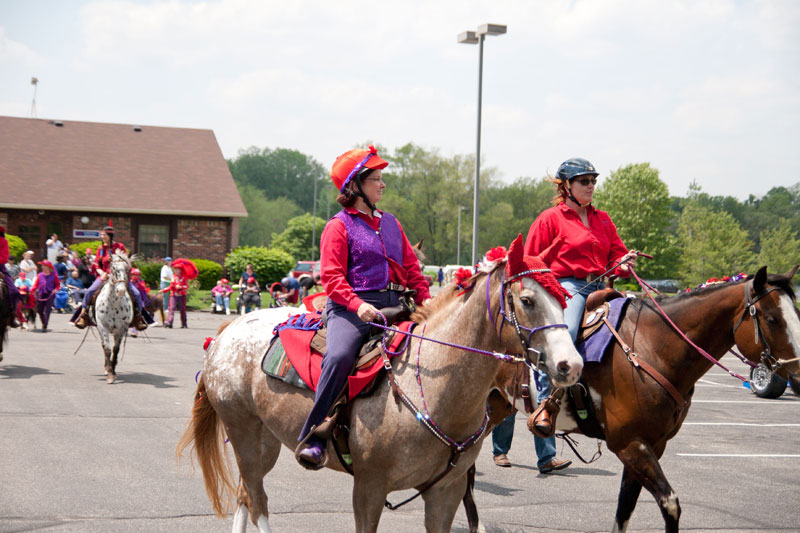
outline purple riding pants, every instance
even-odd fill
[[[315,395],[314,404],[297,440],[303,440],[314,425],[319,425],[324,419],[336,398],[341,391],[351,371],[359,351],[369,334],[370,324],[361,321],[356,313],[348,311],[345,307],[329,299],[326,306],[327,322],[327,348],[322,360],[320,376]],[[401,293],[394,291],[368,291],[357,293],[361,299],[379,309],[398,305]]]

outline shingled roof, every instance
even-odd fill
[[[20,118],[0,116],[0,208],[62,210],[223,217],[246,217],[247,213],[212,130]]]

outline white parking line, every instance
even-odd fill
[[[737,426],[760,427],[800,427],[800,424],[792,423],[752,423],[730,422],[684,422],[683,426],[691,425],[698,426]]]
[[[743,388],[743,387],[740,382],[740,384],[732,385],[734,384],[727,384],[717,383],[709,380],[703,379],[701,379],[696,383],[701,384],[707,384],[719,387],[738,388]]]
[[[713,454],[691,453],[678,453],[675,455],[683,457],[726,457],[755,458],[800,458],[800,454]]]
[[[756,400],[692,400],[692,404],[705,403],[741,404],[752,404],[767,405],[771,408],[775,406],[790,406],[797,409],[796,401],[784,401]]]

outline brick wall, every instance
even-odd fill
[[[210,259],[224,265],[225,257],[229,251],[228,246],[229,238],[228,219],[179,218],[177,222],[177,232],[172,243],[173,257],[198,258]]]
[[[127,216],[88,214],[84,215],[72,215],[72,228],[77,229],[100,230],[108,225],[110,220],[114,229],[114,241],[123,243],[130,250],[134,248],[134,241],[132,233],[132,218]],[[88,240],[98,240],[100,239],[74,239],[70,233],[68,238],[68,242],[80,242]],[[89,219],[87,223],[83,224],[80,219],[85,216]]]

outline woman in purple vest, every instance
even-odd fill
[[[327,295],[327,350],[323,358],[321,372],[313,406],[299,437],[302,442],[312,429],[323,421],[337,395],[341,392],[361,345],[368,335],[370,322],[376,319],[378,309],[399,304],[400,297],[406,288],[416,290],[415,301],[419,304],[430,298],[428,285],[421,273],[417,258],[397,219],[392,215],[376,208],[385,187],[381,171],[389,164],[377,155],[376,148],[350,150],[337,158],[331,170],[332,181],[340,193],[336,199],[344,209],[329,220],[322,234],[320,243],[321,281]],[[313,469],[321,468],[325,461],[326,442],[312,435],[303,444],[297,458],[303,466]]]

